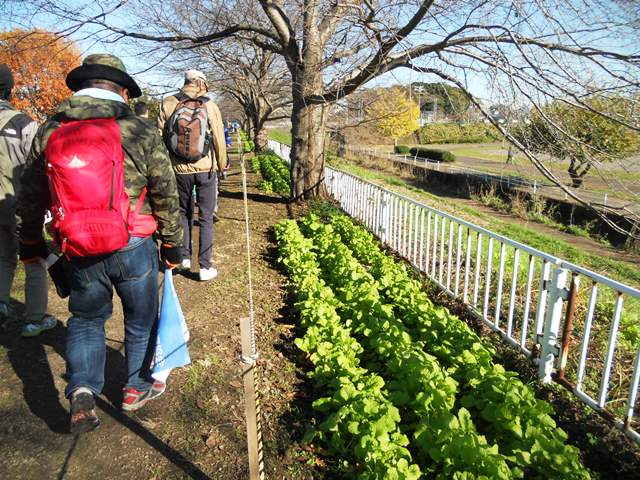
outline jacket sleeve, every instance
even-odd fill
[[[37,132],[31,146],[20,181],[20,189],[17,204],[17,221],[18,235],[21,241],[26,242],[37,241],[43,239],[43,228],[45,211],[50,206],[50,196],[46,171],[46,164],[42,150],[45,130],[42,126]]]
[[[181,245],[183,233],[179,213],[179,201],[176,180],[168,152],[158,131],[152,130],[149,148],[145,153],[147,164],[147,194],[153,215],[158,223],[158,233],[163,243],[175,246]]]
[[[222,122],[222,117],[218,106],[213,102],[209,102],[209,126],[213,136],[216,160],[219,172],[227,168],[227,157],[226,142],[223,123]]]

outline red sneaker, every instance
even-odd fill
[[[148,400],[154,399],[158,397],[164,393],[166,389],[166,383],[163,382],[159,380],[155,380],[150,390]]]
[[[122,410],[127,411],[133,411],[137,410],[146,404],[149,399],[150,399],[151,389],[145,392],[141,392],[136,389],[132,387],[123,388],[123,393]]]

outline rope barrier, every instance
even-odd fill
[[[256,364],[259,357],[256,344],[254,307],[251,262],[250,231],[247,190],[247,179],[244,156],[238,134],[238,150],[241,168],[244,209],[248,284],[249,316],[240,319],[242,353],[240,357],[242,365],[242,373],[245,401],[245,414],[247,426],[247,436],[249,471],[249,480],[264,480],[265,476],[264,471],[260,405],[258,389],[258,378]]]

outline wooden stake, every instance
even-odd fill
[[[242,354],[243,358],[242,367],[242,372],[245,400],[245,414],[247,426],[247,437],[249,468],[249,476],[250,480],[260,480],[264,479],[262,443],[260,422],[257,420],[260,414],[258,392],[256,384],[255,358],[251,356],[251,334],[249,322],[249,318],[240,318],[240,322],[242,345]]]

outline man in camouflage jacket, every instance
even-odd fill
[[[129,75],[120,59],[110,55],[99,54],[87,56],[82,65],[69,73],[65,82],[75,95],[61,104],[57,112],[37,131],[22,180],[22,188],[18,203],[19,216],[20,254],[22,259],[47,255],[42,235],[43,212],[50,204],[50,193],[47,179],[44,152],[49,138],[62,122],[101,118],[114,118],[120,129],[124,158],[125,189],[134,210],[144,188],[148,190],[140,214],[152,215],[157,223],[157,235],[161,242],[161,256],[170,267],[181,262],[180,246],[182,239],[175,175],[165,146],[158,131],[131,111],[126,102],[141,95],[139,87]],[[71,432],[78,433],[90,430],[99,424],[95,411],[94,395],[100,394],[104,384],[105,346],[104,324],[112,312],[112,291],[114,287],[123,303],[128,377],[125,386],[122,408],[128,411],[135,410],[164,391],[164,384],[153,383],[149,375],[150,336],[158,314],[158,266],[156,241],[149,235],[136,237],[134,233],[127,246],[110,254],[94,257],[71,257],[66,266],[70,284],[69,309],[72,315],[68,321],[66,352],[70,380],[65,392],[71,403]]]

